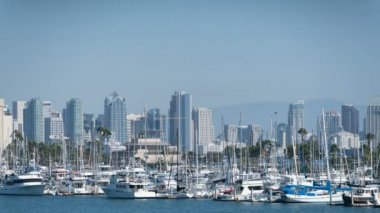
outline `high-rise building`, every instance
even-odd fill
[[[12,141],[14,125],[13,124],[13,117],[9,108],[5,105],[4,104],[2,108],[1,105],[2,105],[0,102],[0,110],[3,109],[0,113],[2,118],[2,123],[0,123],[0,127],[1,129],[0,131],[3,136],[2,138],[3,138],[0,142],[0,150],[4,150]]]
[[[52,109],[52,102],[50,101],[43,101],[42,104],[43,113],[43,117],[44,119],[50,117],[51,117]]]
[[[248,126],[246,126],[240,125],[242,126],[238,126],[237,131],[237,142],[241,143],[245,143],[247,144],[249,140],[249,133]]]
[[[48,135],[45,138],[45,142],[50,144],[60,142],[65,138],[63,138],[64,134],[64,126],[63,119],[62,115],[58,112],[54,112],[53,110],[50,117],[45,118],[45,136]]]
[[[105,98],[104,107],[104,126],[108,129],[109,129],[111,133],[113,138],[118,142],[122,143],[126,143],[127,141],[127,115],[126,102],[125,98],[121,97],[115,92],[109,97]]]
[[[96,130],[100,127],[104,127],[105,119],[105,118],[104,114],[98,114],[98,115],[95,120],[95,130]]]
[[[193,150],[193,140],[192,109],[192,99],[191,95],[185,92],[181,91],[182,92],[175,92],[170,102],[169,115],[168,117],[169,121],[169,141],[171,145],[177,145],[177,141],[181,151],[186,153]]]
[[[144,129],[145,122],[145,118],[143,114],[128,114],[127,117],[127,142],[136,142],[138,138],[143,136],[145,132]]]
[[[43,109],[43,104],[40,98],[34,98],[27,102],[26,107],[24,110],[24,130],[25,138],[30,141],[43,142],[45,142],[44,128]]]
[[[287,124],[283,123],[281,123],[277,125],[276,133],[277,135],[276,137],[277,141],[277,145],[283,148],[284,149],[290,144],[287,144],[286,140],[286,136],[287,128],[288,128]]]
[[[260,125],[256,124],[250,124],[252,125],[248,125],[248,145],[256,145],[256,143],[260,140],[261,134],[261,129]]]
[[[327,138],[329,138],[331,137],[342,130],[341,120],[341,116],[338,112],[334,111],[327,111],[325,114],[325,122],[326,134]]]
[[[51,126],[50,128],[51,121],[50,119],[52,115],[51,115],[53,111],[52,106],[52,102],[50,101],[44,101],[42,102],[42,106],[44,125],[44,131],[45,143],[50,143],[50,134]]]
[[[145,138],[149,137],[147,135],[146,123],[146,119],[145,115],[141,115],[141,117],[140,118],[135,120],[133,126],[135,138]]]
[[[78,98],[73,98],[67,102],[63,113],[64,117],[64,128],[65,136],[68,137],[71,142],[76,145],[83,145],[83,130],[84,132],[83,124],[84,126],[83,117],[83,106],[82,101]]]
[[[24,118],[23,112],[25,108],[26,102],[24,101],[14,101],[13,104],[12,108],[14,124],[14,129],[17,130],[23,134],[21,135],[24,135],[23,130],[23,116]]]
[[[4,122],[4,115],[5,103],[4,99],[0,98],[0,125],[3,126]],[[0,128],[0,142],[1,144],[3,140],[4,142],[4,132],[3,128]],[[1,146],[0,148],[2,148]]]
[[[194,107],[193,112],[194,132],[194,137],[193,137],[196,143],[194,144],[205,145],[204,147],[208,147],[206,145],[211,144],[214,138],[213,119],[213,113],[211,109],[205,108],[195,108]],[[207,150],[204,151],[207,152]]]
[[[166,130],[166,117],[160,113],[160,109],[156,108],[152,109],[150,109],[147,113],[147,137],[150,138],[163,138],[164,135]]]
[[[95,118],[94,114],[89,114],[85,113],[83,114],[84,126],[84,141],[86,142],[90,142],[95,139],[96,135],[95,122]]]
[[[4,125],[4,115],[5,103],[4,99],[0,98],[0,143],[1,143],[0,147],[1,151],[4,150],[5,146],[3,143],[5,136],[3,127]]]
[[[341,111],[342,117],[342,126],[344,131],[350,132],[354,134],[359,134],[359,111],[352,105],[342,105]]]
[[[298,101],[294,103],[291,103],[289,107],[288,118],[288,133],[287,135],[288,139],[288,143],[292,144],[292,140],[294,140],[298,144],[302,142],[302,138],[300,134],[298,134],[299,129],[303,128],[304,126],[304,101]]]
[[[225,124],[224,127],[224,133],[225,141],[230,144],[235,143],[237,143],[238,137],[238,125],[232,124]]]
[[[374,135],[375,136],[374,141],[374,147],[375,147],[379,144],[380,138],[380,97],[376,97],[378,98],[373,98],[367,108],[366,128],[366,134],[370,133]]]

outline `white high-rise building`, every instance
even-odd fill
[[[326,136],[328,140],[332,137],[337,133],[343,130],[342,123],[342,117],[338,112],[334,111],[329,111],[325,113],[325,120]],[[319,125],[317,127],[318,135],[321,135],[322,127],[322,119],[320,116],[318,119],[318,123]]]
[[[112,138],[121,143],[126,143],[127,141],[127,116],[126,99],[120,96],[115,92],[110,96],[105,98],[104,105],[104,115],[105,121],[104,126],[108,129],[109,129],[112,135]]]
[[[224,139],[227,143],[228,144],[237,143],[238,141],[238,125],[232,124],[225,124],[224,127]]]
[[[261,136],[261,129],[260,125],[256,124],[251,124],[253,125],[248,125],[248,145],[256,145],[256,144],[259,140]]]
[[[289,107],[288,118],[288,135],[287,133],[289,143],[291,144],[293,138],[297,144],[298,144],[302,142],[302,138],[300,134],[297,134],[299,130],[304,127],[304,101],[298,101],[294,103],[291,103]]]
[[[0,98],[0,153],[6,148],[8,144],[10,144],[12,140],[13,126],[13,118],[5,104],[5,100]]]
[[[194,108],[193,111],[194,132],[194,138],[195,142],[194,144],[204,145],[204,147],[208,147],[205,145],[212,143],[212,142],[214,138],[213,117],[213,113],[211,109],[205,108]],[[204,150],[205,153],[208,150]]]
[[[42,104],[42,109],[43,119],[50,117],[51,117],[52,109],[52,102],[50,101],[43,101]]]
[[[3,123],[3,136],[4,136],[1,149],[3,149],[3,150],[12,142],[13,124],[13,116],[10,114],[4,113],[3,111],[4,116]]]
[[[64,133],[64,127],[63,118],[61,114],[57,112],[52,112],[50,117],[46,118],[45,121],[45,135],[49,135],[47,136],[49,137],[45,138],[45,142],[48,143],[53,144],[51,143],[59,142],[63,139]]]

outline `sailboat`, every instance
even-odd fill
[[[325,117],[323,107],[322,110],[322,126],[323,140],[325,147],[325,155],[327,170],[327,180],[325,186],[319,186],[289,185],[283,188],[283,192],[282,199],[285,202],[308,203],[343,203],[342,197],[343,193],[342,191],[338,191],[332,188],[330,180],[331,180],[329,164],[328,149],[326,134],[325,123]],[[294,139],[293,142],[294,144]]]

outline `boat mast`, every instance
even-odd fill
[[[296,145],[295,140],[293,135],[292,138],[293,152],[293,156],[295,168],[295,174],[297,177],[298,173],[297,158]],[[295,179],[298,180],[298,178]]]
[[[330,174],[329,165],[328,150],[327,137],[326,133],[325,118],[324,110],[322,107],[322,127],[323,139],[325,147],[325,155],[326,161],[327,177],[329,181],[330,179]]]

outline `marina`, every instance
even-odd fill
[[[241,0],[231,1],[209,0],[109,1],[103,0],[0,0],[0,213],[120,212],[135,213],[175,212],[206,213],[374,213],[380,210],[380,56],[380,0],[325,0],[311,1]]]

